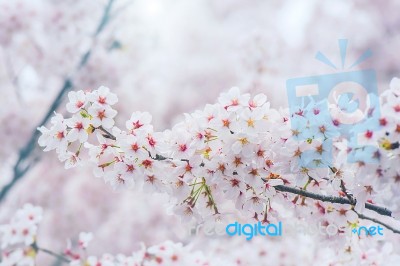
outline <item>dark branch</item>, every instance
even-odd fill
[[[351,201],[348,198],[332,196],[328,196],[317,194],[304,190],[296,188],[286,186],[282,185],[277,185],[279,186],[275,186],[275,189],[282,192],[287,192],[310,198],[321,201],[334,203],[343,204],[353,205],[356,203]],[[391,217],[392,213],[391,211],[386,208],[378,206],[369,203],[365,203],[365,208],[376,212],[379,214]]]
[[[108,139],[116,140],[116,137],[113,135],[108,131],[101,126],[97,128],[97,129],[101,130],[104,134],[102,135],[106,138],[110,138]]]
[[[31,246],[35,251],[36,253],[41,252],[45,253],[56,258],[61,261],[66,263],[70,263],[71,261],[69,259],[62,255],[47,249],[39,247],[35,241]]]
[[[375,223],[382,225],[388,229],[394,232],[395,233],[400,234],[400,231],[385,223],[378,220],[377,219],[366,216],[357,212],[356,212],[359,218],[362,219],[369,220]]]

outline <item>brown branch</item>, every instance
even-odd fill
[[[101,130],[104,134],[102,135],[106,138],[110,138],[108,139],[116,140],[116,137],[108,131],[101,126],[97,128],[97,129]]]
[[[347,190],[343,181],[342,179],[341,182],[340,186],[342,191],[346,196],[354,207],[356,203],[356,200],[352,197],[353,196],[349,194],[348,195]]]
[[[275,189],[282,192],[286,192],[303,196],[317,200],[334,203],[343,204],[353,205],[356,203],[351,201],[348,198],[332,196],[327,196],[314,193],[304,190],[292,187],[281,185],[276,185]],[[373,211],[379,214],[387,216],[392,217],[392,213],[389,209],[371,204],[366,202],[365,207],[365,208]]]
[[[379,224],[382,225],[390,230],[395,233],[400,234],[400,231],[374,218],[368,216],[362,215],[364,214],[359,213],[353,209],[353,210],[358,216],[361,219],[369,220]],[[347,190],[343,181],[342,179],[341,182],[341,189],[347,197],[352,203],[353,207],[354,205],[355,207],[356,201],[353,196],[347,193]]]
[[[343,181],[341,181],[341,188],[347,198],[330,196],[325,196],[298,189],[285,186],[275,186],[275,189],[279,191],[283,191],[299,195],[310,198],[327,202],[343,204],[347,204],[355,206],[356,202],[352,195],[348,194]],[[400,234],[400,231],[385,223],[377,219],[361,214],[354,210],[360,219],[370,220],[385,227],[395,233]],[[379,214],[391,217],[392,212],[386,208],[366,203],[365,208],[376,212]]]

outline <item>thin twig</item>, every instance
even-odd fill
[[[332,196],[327,196],[314,193],[300,189],[283,185],[276,185],[278,186],[274,186],[276,190],[283,192],[288,192],[294,194],[295,194],[322,201],[327,202],[342,204],[346,204],[353,205],[354,202],[351,202],[348,198]],[[392,212],[386,208],[378,206],[369,203],[365,203],[365,208],[376,212],[379,214],[391,217],[392,216]]]
[[[52,251],[45,248],[42,248],[38,246],[37,242],[34,242],[31,246],[35,251],[36,253],[41,252],[45,253],[54,257],[61,261],[68,263],[72,262],[69,259],[62,255]]]
[[[42,248],[38,248],[38,251],[40,251],[50,255],[64,262],[68,263],[72,262],[67,258],[50,250]]]
[[[356,200],[352,197],[353,196],[349,194],[348,195],[347,190],[343,181],[342,179],[341,182],[340,186],[342,191],[350,201],[352,205],[355,205],[356,204]]]
[[[104,134],[103,136],[110,139],[115,140],[116,140],[116,137],[108,131],[101,126],[97,128],[97,129],[101,130]]]
[[[353,206],[356,204],[356,199],[353,198],[352,195],[348,194],[343,181],[341,181],[341,188],[347,198],[340,197],[326,196],[316,194],[302,190],[281,185],[275,187],[276,190],[283,191],[319,200],[323,201],[328,202],[343,204],[349,204]],[[385,223],[377,219],[361,214],[354,210],[360,219],[370,220],[385,227],[395,233],[400,234],[400,231]],[[365,208],[376,212],[382,215],[391,217],[392,212],[385,208],[366,203]]]
[[[378,220],[374,218],[372,218],[368,216],[366,216],[357,212],[356,213],[360,219],[370,220],[371,221],[378,224],[382,225],[388,229],[395,233],[400,234],[400,231],[385,223]]]

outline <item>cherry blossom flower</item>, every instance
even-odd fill
[[[238,110],[241,106],[246,106],[248,103],[250,99],[250,95],[248,94],[241,95],[240,92],[239,88],[235,87],[233,87],[226,93],[222,93],[220,97],[218,99],[219,103],[225,108],[230,111],[234,111]]]
[[[138,130],[141,130],[147,132],[152,131],[152,125],[150,125],[152,118],[152,117],[149,113],[145,112],[133,112],[130,119],[126,123],[126,128],[131,131],[134,132]]]
[[[11,245],[20,244],[22,243],[28,246],[34,243],[37,232],[37,227],[42,219],[42,208],[34,206],[30,204],[26,204],[23,208],[17,211],[15,215],[11,218],[11,222],[8,224],[0,226],[0,233],[2,241],[2,249],[3,249]]]
[[[89,232],[90,233],[85,232],[81,232],[79,235],[79,246],[83,249],[87,249],[89,242],[91,242],[93,238],[93,234]]]
[[[148,152],[143,148],[143,144],[137,136],[133,135],[127,135],[123,137],[119,139],[119,140],[121,144],[121,148],[124,152],[126,156],[134,158],[134,159],[138,158],[139,159],[144,159],[148,156]]]
[[[80,111],[87,106],[87,96],[85,92],[81,91],[75,92],[76,91],[72,91],[68,93],[68,95],[69,101],[66,106],[67,111],[74,114]]]
[[[267,204],[267,199],[265,196],[261,196],[255,195],[251,192],[247,197],[248,198],[244,204],[243,207],[243,209],[252,213],[256,212],[257,213],[262,213],[265,208],[265,204]]]
[[[107,129],[111,129],[115,122],[113,118],[117,115],[117,111],[106,105],[100,105],[94,104],[88,109],[88,113],[91,115],[92,119],[91,118],[90,123],[95,127],[99,127],[101,126]]]
[[[117,96],[113,93],[111,93],[109,88],[102,86],[96,90],[91,93],[87,95],[88,100],[98,105],[103,106],[114,105],[118,100]]]
[[[38,142],[40,146],[45,147],[44,151],[50,151],[54,149],[61,151],[66,150],[68,142],[66,138],[67,134],[67,127],[64,120],[63,116],[60,114],[56,114],[51,120],[52,127],[49,129],[43,126],[37,129],[43,134],[39,138]]]
[[[73,142],[77,140],[79,140],[81,144],[82,143],[86,142],[88,138],[88,132],[87,132],[89,125],[89,120],[80,116],[74,116],[69,119],[66,119],[65,124],[70,128],[71,128],[66,137],[69,142]]]
[[[267,96],[264,94],[257,94],[253,99],[249,101],[249,107],[252,109],[259,107],[264,106],[264,105],[267,101]],[[266,107],[269,108],[269,103],[267,103]]]
[[[34,266],[35,264],[35,252],[32,247],[28,247],[24,249],[16,249],[11,252],[7,252],[3,253],[2,258],[2,260],[0,264],[2,266],[12,266],[16,265],[21,266]]]
[[[136,165],[132,163],[117,162],[114,166],[113,171],[107,172],[104,177],[105,182],[110,184],[113,188],[114,190],[122,188],[132,188],[134,184],[133,175],[136,174],[137,170],[136,169]]]
[[[349,226],[349,224],[352,224],[357,223],[358,217],[356,213],[352,210],[352,206],[344,205],[334,205],[330,208],[332,209],[328,208],[330,211],[328,211],[328,215],[332,217],[331,221],[340,226]]]

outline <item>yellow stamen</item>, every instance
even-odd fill
[[[237,139],[240,141],[242,145],[248,144],[250,142],[247,140],[248,139],[244,137],[242,138]]]
[[[391,150],[391,142],[387,139],[383,139],[380,143],[381,147],[386,150]]]
[[[250,117],[247,121],[248,128],[249,127],[253,127],[254,129],[254,119],[253,121]]]

